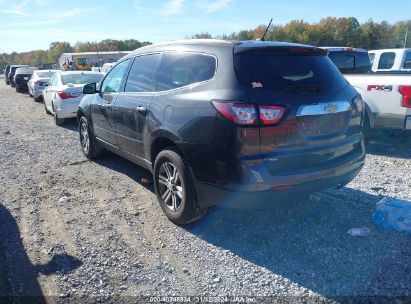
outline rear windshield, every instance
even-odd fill
[[[43,72],[37,72],[38,77],[41,78],[51,78],[51,76],[56,72],[52,72],[47,71]]]
[[[237,78],[243,86],[254,88],[263,88],[275,90],[307,90],[313,92],[321,92],[341,90],[347,86],[347,82],[335,66],[327,56],[321,55],[302,54],[294,53],[259,51],[254,52],[245,52],[236,54],[234,58],[235,67]]]
[[[90,73],[84,74],[79,74],[72,74],[62,75],[62,84],[65,85],[70,83],[73,84],[79,84],[98,83],[102,79],[104,75],[100,74],[88,74]]]
[[[371,71],[371,65],[370,58],[366,52],[341,51],[333,51],[329,53],[329,57],[343,74],[360,74],[367,73]]]

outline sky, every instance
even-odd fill
[[[67,41],[74,45],[77,41],[99,41],[103,39],[136,39],[140,41],[160,42],[186,38],[198,33],[207,32],[214,36],[251,29],[261,24],[267,24],[272,17],[274,24],[285,24],[291,20],[302,19],[311,23],[316,22],[327,16],[344,17],[355,17],[362,23],[371,18],[379,22],[384,20],[393,23],[397,21],[411,19],[411,0],[399,0],[391,1],[387,9],[387,1],[375,0],[346,0],[342,1],[294,0],[195,0],[89,0],[85,1],[75,0],[0,0],[0,53],[20,52],[48,48],[52,41]]]

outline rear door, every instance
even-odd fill
[[[114,110],[114,116],[116,128],[116,139],[118,147],[124,151],[140,158],[144,158],[144,135],[147,130],[147,121],[151,99],[155,90],[155,75],[161,54],[149,54],[136,57],[133,62],[123,91],[119,94],[116,100]]]
[[[102,81],[99,94],[95,94],[95,101],[92,105],[92,122],[95,135],[102,140],[112,145],[116,145],[114,121],[113,120],[113,110],[112,108],[119,93],[123,87],[125,78],[130,65],[131,59],[128,59],[123,61],[113,68]]]

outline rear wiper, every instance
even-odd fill
[[[326,87],[324,86],[306,85],[296,85],[294,86],[287,86],[286,89],[288,91],[299,91],[309,93],[319,93],[326,89]]]

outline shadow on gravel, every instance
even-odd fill
[[[330,190],[313,195],[309,200],[298,202],[276,202],[272,210],[233,210],[217,207],[210,209],[208,215],[200,221],[185,227],[187,231],[218,247],[225,249],[247,261],[265,268],[274,274],[280,275],[301,286],[307,288],[327,297],[363,295],[374,295],[395,296],[411,294],[411,235],[394,231],[383,230],[375,226],[372,220],[372,214],[376,204],[381,198],[364,192],[346,188],[339,190]],[[348,235],[347,230],[356,227],[368,227],[372,230],[369,236],[361,238]],[[261,274],[249,274],[259,282]],[[238,275],[243,276],[240,265]]]
[[[30,260],[23,245],[17,223],[6,207],[0,204],[0,303],[8,303],[12,302],[23,303],[46,303],[45,299],[37,279],[38,274],[49,275],[59,273],[68,273],[81,266],[82,262],[75,258],[66,254],[60,254],[54,255],[50,262],[42,265],[33,265]]]
[[[371,138],[368,142],[366,146],[366,151],[368,154],[399,158],[407,159],[411,159],[411,132],[379,130],[380,131],[375,131],[371,134]]]
[[[153,192],[154,194],[154,188],[153,184],[147,184],[142,182],[142,178],[152,178],[152,174],[147,170],[120,156],[106,150],[103,157],[93,161],[100,165],[110,169],[118,172],[127,176],[135,181],[145,188]]]
[[[72,118],[74,119],[66,119],[65,124],[64,123],[61,127],[71,131],[78,132],[78,126],[76,118]]]

